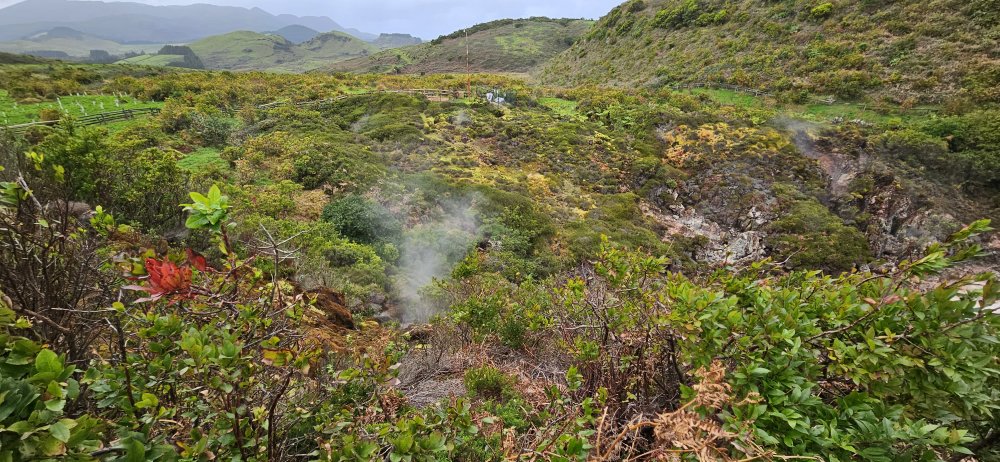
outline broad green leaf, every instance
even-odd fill
[[[39,352],[35,359],[35,369],[40,372],[48,372],[58,374],[62,372],[63,366],[61,361],[56,353],[48,349],[44,349]]]
[[[60,421],[50,425],[49,430],[50,434],[60,442],[65,443],[69,441],[70,435],[70,429],[64,423]]]

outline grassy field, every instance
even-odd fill
[[[197,172],[215,170],[229,170],[229,163],[220,157],[220,153],[217,149],[205,147],[197,150],[189,154],[178,162],[178,167],[191,172]]]
[[[582,118],[582,117],[577,110],[578,102],[559,98],[549,97],[543,97],[538,99],[538,103],[550,109],[554,112],[562,116],[570,118]]]
[[[60,38],[38,41],[24,40],[0,42],[0,51],[14,53],[29,53],[43,51],[61,51],[72,57],[88,57],[91,50],[104,50],[117,55],[132,52],[154,53],[161,48],[163,44],[122,44],[89,36],[82,39]]]
[[[66,115],[73,116],[80,116],[119,110],[162,106],[162,103],[139,101],[130,97],[119,98],[113,95],[97,95],[67,96],[61,97],[60,102],[53,101],[31,104],[19,104],[11,98],[5,90],[0,90],[0,125],[13,125],[32,122],[39,120],[39,112],[44,109],[60,110]],[[63,104],[61,110],[59,103]]]

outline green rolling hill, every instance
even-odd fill
[[[267,34],[245,31],[240,31],[207,38],[193,43],[189,46],[201,59],[208,69],[241,70],[266,70],[284,72],[303,72],[324,66],[332,62],[366,55],[377,52],[378,48],[371,44],[342,32],[332,32],[321,34],[301,44],[296,44],[277,34]]]
[[[283,64],[295,60],[294,49],[296,45],[281,36],[273,34],[266,34],[248,31],[239,31],[206,38],[195,42],[188,46],[201,58],[208,69],[251,70],[264,69]]]
[[[466,44],[470,50],[469,59],[472,70],[478,72],[507,72],[516,73],[527,72],[565,50],[591,27],[593,21],[565,19],[532,18],[528,19],[501,20],[470,27],[467,43],[464,30],[418,45],[384,51],[368,57],[363,57],[336,63],[325,69],[336,72],[383,73],[453,73],[466,71]]]
[[[318,68],[333,62],[369,55],[377,52],[379,48],[372,44],[342,32],[328,32],[317,36],[310,40],[299,45],[295,50],[297,61],[290,67],[296,70],[310,70]]]
[[[162,46],[154,44],[123,44],[91,35],[72,29],[64,27],[57,27],[43,33],[35,34],[20,40],[0,42],[0,51],[21,54],[40,54],[63,53],[69,57],[80,58],[89,56],[91,50],[105,50],[112,54],[123,54],[131,52],[154,52]]]
[[[1000,101],[1000,8],[995,0],[837,0],[732,1],[718,0],[632,0],[614,9],[570,49],[548,63],[539,76],[543,82],[560,85],[607,84],[620,86],[661,85],[695,81],[717,81],[783,92],[794,98],[808,93],[832,95],[845,100],[873,96],[907,104],[954,101]]]

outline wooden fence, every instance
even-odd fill
[[[676,90],[686,89],[705,88],[722,89],[740,92],[750,94],[756,96],[763,96],[774,97],[774,94],[759,89],[717,82],[693,82],[691,83],[678,84],[670,87]]]
[[[694,82],[674,85],[670,87],[675,90],[702,88],[721,89],[729,90],[748,94],[756,96],[762,96],[773,97],[776,95],[763,90],[718,82]],[[925,113],[933,113],[940,112],[940,109],[929,107],[905,108],[897,106],[891,106],[885,105],[860,103],[862,104],[853,104],[863,111],[871,110],[876,112],[887,113],[906,113],[910,112]],[[832,96],[821,97],[811,96],[809,102],[831,105],[837,104],[837,100]]]
[[[75,118],[74,120],[77,125],[85,126],[110,123],[125,120],[130,120],[142,115],[150,114],[153,115],[160,113],[160,108],[138,108],[134,109],[126,109],[118,111],[99,113]],[[51,121],[45,121],[14,125],[0,127],[0,130],[2,130],[16,134],[22,134],[33,127],[40,126],[51,126],[56,125],[62,120],[53,120]]]
[[[258,109],[267,110],[285,106],[304,107],[309,107],[325,105],[344,100],[352,97],[382,94],[406,94],[426,97],[429,99],[442,99],[461,98],[465,96],[465,91],[450,90],[444,89],[377,89],[351,94],[344,94],[329,98],[314,100],[293,102],[291,101],[277,101],[256,106]]]

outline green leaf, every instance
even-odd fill
[[[39,352],[35,359],[35,369],[39,372],[50,372],[58,375],[64,369],[61,361],[56,353],[48,349],[44,349]]]
[[[151,408],[158,406],[158,399],[155,395],[148,393],[142,393],[142,399],[136,403],[136,408],[140,409]]]
[[[39,447],[43,455],[50,456],[60,456],[66,454],[66,448],[65,443],[51,436],[41,439]]]
[[[125,459],[126,462],[146,462],[146,447],[140,442],[133,438],[127,438],[122,443],[123,448],[126,450]]]
[[[50,425],[49,430],[50,434],[59,441],[65,443],[69,441],[70,435],[70,430],[67,425],[60,421]]]
[[[50,399],[52,400],[45,401],[44,404],[47,409],[54,412],[62,412],[66,404],[66,400],[62,399]]]

